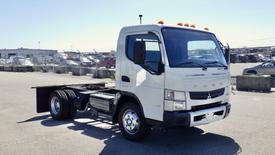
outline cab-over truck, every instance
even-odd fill
[[[164,127],[179,126],[191,127],[209,123],[223,119],[228,116],[231,107],[229,103],[230,89],[230,78],[228,62],[229,56],[229,49],[224,47],[218,40],[214,34],[208,31],[180,26],[169,26],[161,24],[153,24],[151,25],[141,25],[125,27],[120,31],[117,45],[116,64],[115,87],[106,87],[104,83],[65,85],[60,85],[35,87],[37,95],[36,102],[38,113],[50,111],[52,118],[56,120],[70,119],[74,117],[77,111],[89,111],[97,116],[107,118],[111,120],[113,124],[118,124],[123,136],[130,140],[139,140],[148,135],[152,127],[160,125]]]

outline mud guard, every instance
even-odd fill
[[[38,87],[40,88],[36,88],[36,109],[37,113],[47,112],[49,111],[48,100],[51,93],[55,90],[59,89],[61,87]]]

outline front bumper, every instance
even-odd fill
[[[163,118],[164,122],[163,122],[165,126],[182,126],[189,127],[201,125],[206,124],[223,119],[229,115],[231,106],[229,103],[225,103],[227,104],[222,104],[221,106],[195,111],[172,112],[165,111],[164,114]]]

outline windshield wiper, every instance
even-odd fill
[[[225,67],[223,68],[228,69],[228,67],[222,63],[218,61],[210,61],[212,62],[208,62],[204,64],[219,64],[223,66],[221,67]]]
[[[201,68],[202,66],[202,70],[208,70],[206,69],[208,68],[203,65],[197,62],[191,61],[186,61],[188,62],[183,62],[176,65],[181,65],[192,64],[196,64],[200,66]]]

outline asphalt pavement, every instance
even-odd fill
[[[74,120],[62,121],[56,121],[51,119],[49,113],[45,113],[37,114],[35,110],[35,90],[30,88],[33,86],[42,85],[81,83],[99,82],[104,81],[113,83],[108,79],[95,80],[87,76],[78,77],[67,75],[59,75],[51,73],[22,73],[0,72],[0,123],[0,154],[21,154],[25,155],[34,154],[59,154],[113,154],[137,155],[146,154],[150,155],[175,154],[219,155],[246,154],[250,155],[255,154],[275,154],[275,119],[274,115],[275,107],[275,92],[268,93],[242,92],[234,91],[231,97],[231,101],[232,107],[230,116],[224,120],[210,124],[193,128],[175,128],[166,130],[158,129],[154,129],[148,138],[141,142],[131,142],[126,140],[121,136],[117,126],[105,121],[91,118],[90,114],[86,113],[79,113]]]

